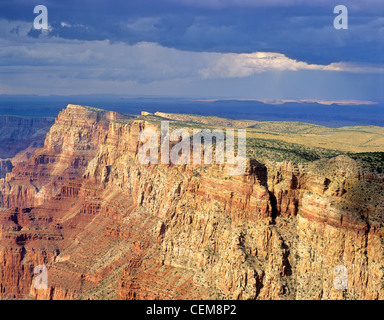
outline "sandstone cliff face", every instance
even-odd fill
[[[45,118],[27,118],[15,116],[0,115],[0,179],[5,178],[7,173],[11,172],[16,163],[27,160],[32,153],[38,148],[42,147],[45,139],[46,134],[53,123],[55,119]]]
[[[245,175],[228,177],[224,166],[164,165],[141,165],[138,161],[138,134],[144,128],[156,128],[156,124],[130,118],[116,113],[69,105],[59,116],[47,135],[44,147],[36,151],[26,164],[17,165],[1,185],[1,206],[8,208],[1,212],[0,254],[1,258],[0,297],[44,299],[190,299],[196,298],[215,299],[384,299],[383,279],[384,275],[383,218],[383,177],[360,171],[352,159],[342,156],[320,164],[303,167],[290,162],[261,164],[254,160],[248,160]],[[45,263],[49,272],[49,288],[36,290],[33,286],[33,267]],[[334,289],[334,267],[344,265],[348,271],[348,290]],[[375,196],[364,202],[364,193],[370,189]]]
[[[69,181],[79,178],[91,159],[95,157],[98,146],[102,144],[107,132],[109,123],[112,119],[116,119],[116,113],[112,112],[105,112],[94,111],[80,106],[70,105],[66,109],[61,112],[56,120],[55,124],[47,134],[43,149],[36,150],[28,161],[18,163],[0,187],[1,193],[0,207],[33,207],[39,205],[59,192],[61,186]]]

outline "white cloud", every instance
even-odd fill
[[[295,71],[308,70],[331,72],[384,73],[384,68],[380,66],[370,66],[339,62],[326,65],[310,64],[306,62],[292,59],[281,53],[267,52],[241,53],[190,52],[164,47],[155,43],[143,42],[132,45],[120,42],[100,41],[88,41],[72,40],[46,36],[35,39],[26,36],[31,27],[29,23],[0,21],[0,92],[15,92],[9,88],[11,84],[27,87],[45,86],[42,82],[46,81],[46,91],[50,92],[50,86],[60,90],[65,86],[67,91],[73,85],[78,91],[82,88],[89,91],[121,89],[127,84],[140,86],[144,84],[156,83],[159,89],[159,82],[167,83],[184,82],[207,79],[244,78],[265,72]],[[18,32],[10,32],[16,28]]]
[[[348,63],[333,63],[329,65],[308,64],[308,63],[291,59],[281,53],[265,52],[254,52],[256,53],[244,54],[231,54],[233,53],[216,54],[216,59],[213,60],[207,68],[200,70],[200,74],[205,78],[238,78],[250,76],[257,73],[272,71],[293,71],[306,70],[329,71],[349,72],[360,73],[384,73],[384,68],[380,67],[372,66],[356,65]]]
[[[60,24],[62,28],[88,28],[85,25],[81,24],[75,24],[73,25],[68,23],[64,21],[62,22],[60,23],[62,24]]]
[[[383,68],[372,66],[356,65],[345,63],[333,63],[329,65],[310,64],[289,58],[283,54],[270,52],[234,53],[190,52],[164,47],[155,43],[143,42],[133,45],[122,43],[112,43],[107,40],[101,41],[91,41],[65,40],[57,38],[33,39],[26,42],[11,42],[7,40],[0,40],[0,60],[5,69],[10,69],[14,67],[31,66],[35,67],[40,66],[42,70],[52,68],[62,68],[66,74],[90,78],[95,77],[108,80],[124,81],[129,80],[143,82],[181,78],[238,78],[247,77],[257,73],[273,71],[297,71],[302,70],[339,71],[363,73],[383,72]]]
[[[354,63],[350,63],[340,62],[338,63],[333,63],[329,65],[329,67],[335,69],[336,71],[340,71],[354,73],[373,73],[384,74],[384,66],[370,65],[366,65]]]

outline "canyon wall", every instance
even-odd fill
[[[33,118],[5,115],[0,115],[0,179],[5,178],[7,173],[11,172],[16,163],[27,160],[35,150],[43,146],[46,134],[54,122],[54,119],[48,118]]]
[[[4,298],[47,299],[316,299],[384,299],[383,194],[383,176],[361,170],[352,159],[342,156],[304,166],[287,161],[280,163],[269,162],[263,164],[248,158],[246,172],[239,176],[228,176],[226,166],[212,165],[141,165],[138,160],[139,132],[145,128],[159,129],[157,123],[119,114],[81,106],[69,105],[59,115],[46,137],[43,148],[36,150],[28,161],[18,163],[0,184],[1,227],[0,234],[0,296]],[[48,266],[48,289],[34,289],[34,266]],[[348,273],[348,289],[336,289],[334,269],[339,265],[345,266]]]
[[[20,152],[27,150],[31,154],[34,150],[43,146],[46,134],[54,122],[54,118],[41,118],[23,117],[7,115],[0,115],[0,159],[9,159],[15,157]]]
[[[13,165],[11,161],[12,160],[7,159],[5,160],[1,160],[0,158],[0,179],[6,177],[6,174],[12,171]]]

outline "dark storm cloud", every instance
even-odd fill
[[[348,0],[346,4],[349,10],[349,30],[334,30],[333,25],[333,9],[336,3],[330,0],[314,0],[310,1],[294,0],[175,0],[160,1],[152,0],[130,1],[105,0],[93,1],[70,1],[48,0],[37,3],[47,5],[49,12],[49,23],[51,27],[51,36],[58,36],[66,39],[122,41],[128,44],[134,44],[142,41],[155,42],[161,45],[189,51],[234,52],[238,53],[262,51],[282,52],[292,58],[309,62],[325,64],[341,60],[345,61],[383,63],[384,11],[384,2],[377,0],[364,1]],[[13,1],[6,0],[0,3],[0,17],[12,20],[32,21],[34,17],[32,12],[35,3],[21,0]],[[36,32],[32,30],[30,36],[38,36]]]
[[[0,93],[74,94],[99,93],[169,94],[173,95],[280,98],[367,99],[382,99],[383,50],[384,22],[381,0],[348,0],[350,26],[349,30],[335,30],[333,26],[335,0],[203,0],[79,1],[39,0],[35,2],[28,0],[1,0],[0,8]],[[40,4],[48,7],[49,30],[41,31],[33,28],[34,6]]]

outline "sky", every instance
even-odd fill
[[[145,0],[136,1],[98,0],[0,0],[0,94],[35,94],[40,95],[109,94],[206,98],[346,100],[384,101],[384,0]],[[48,30],[35,30],[33,22],[38,15],[33,12],[36,5],[45,5],[48,11]],[[336,29],[334,7],[343,4],[348,10],[348,29]]]

